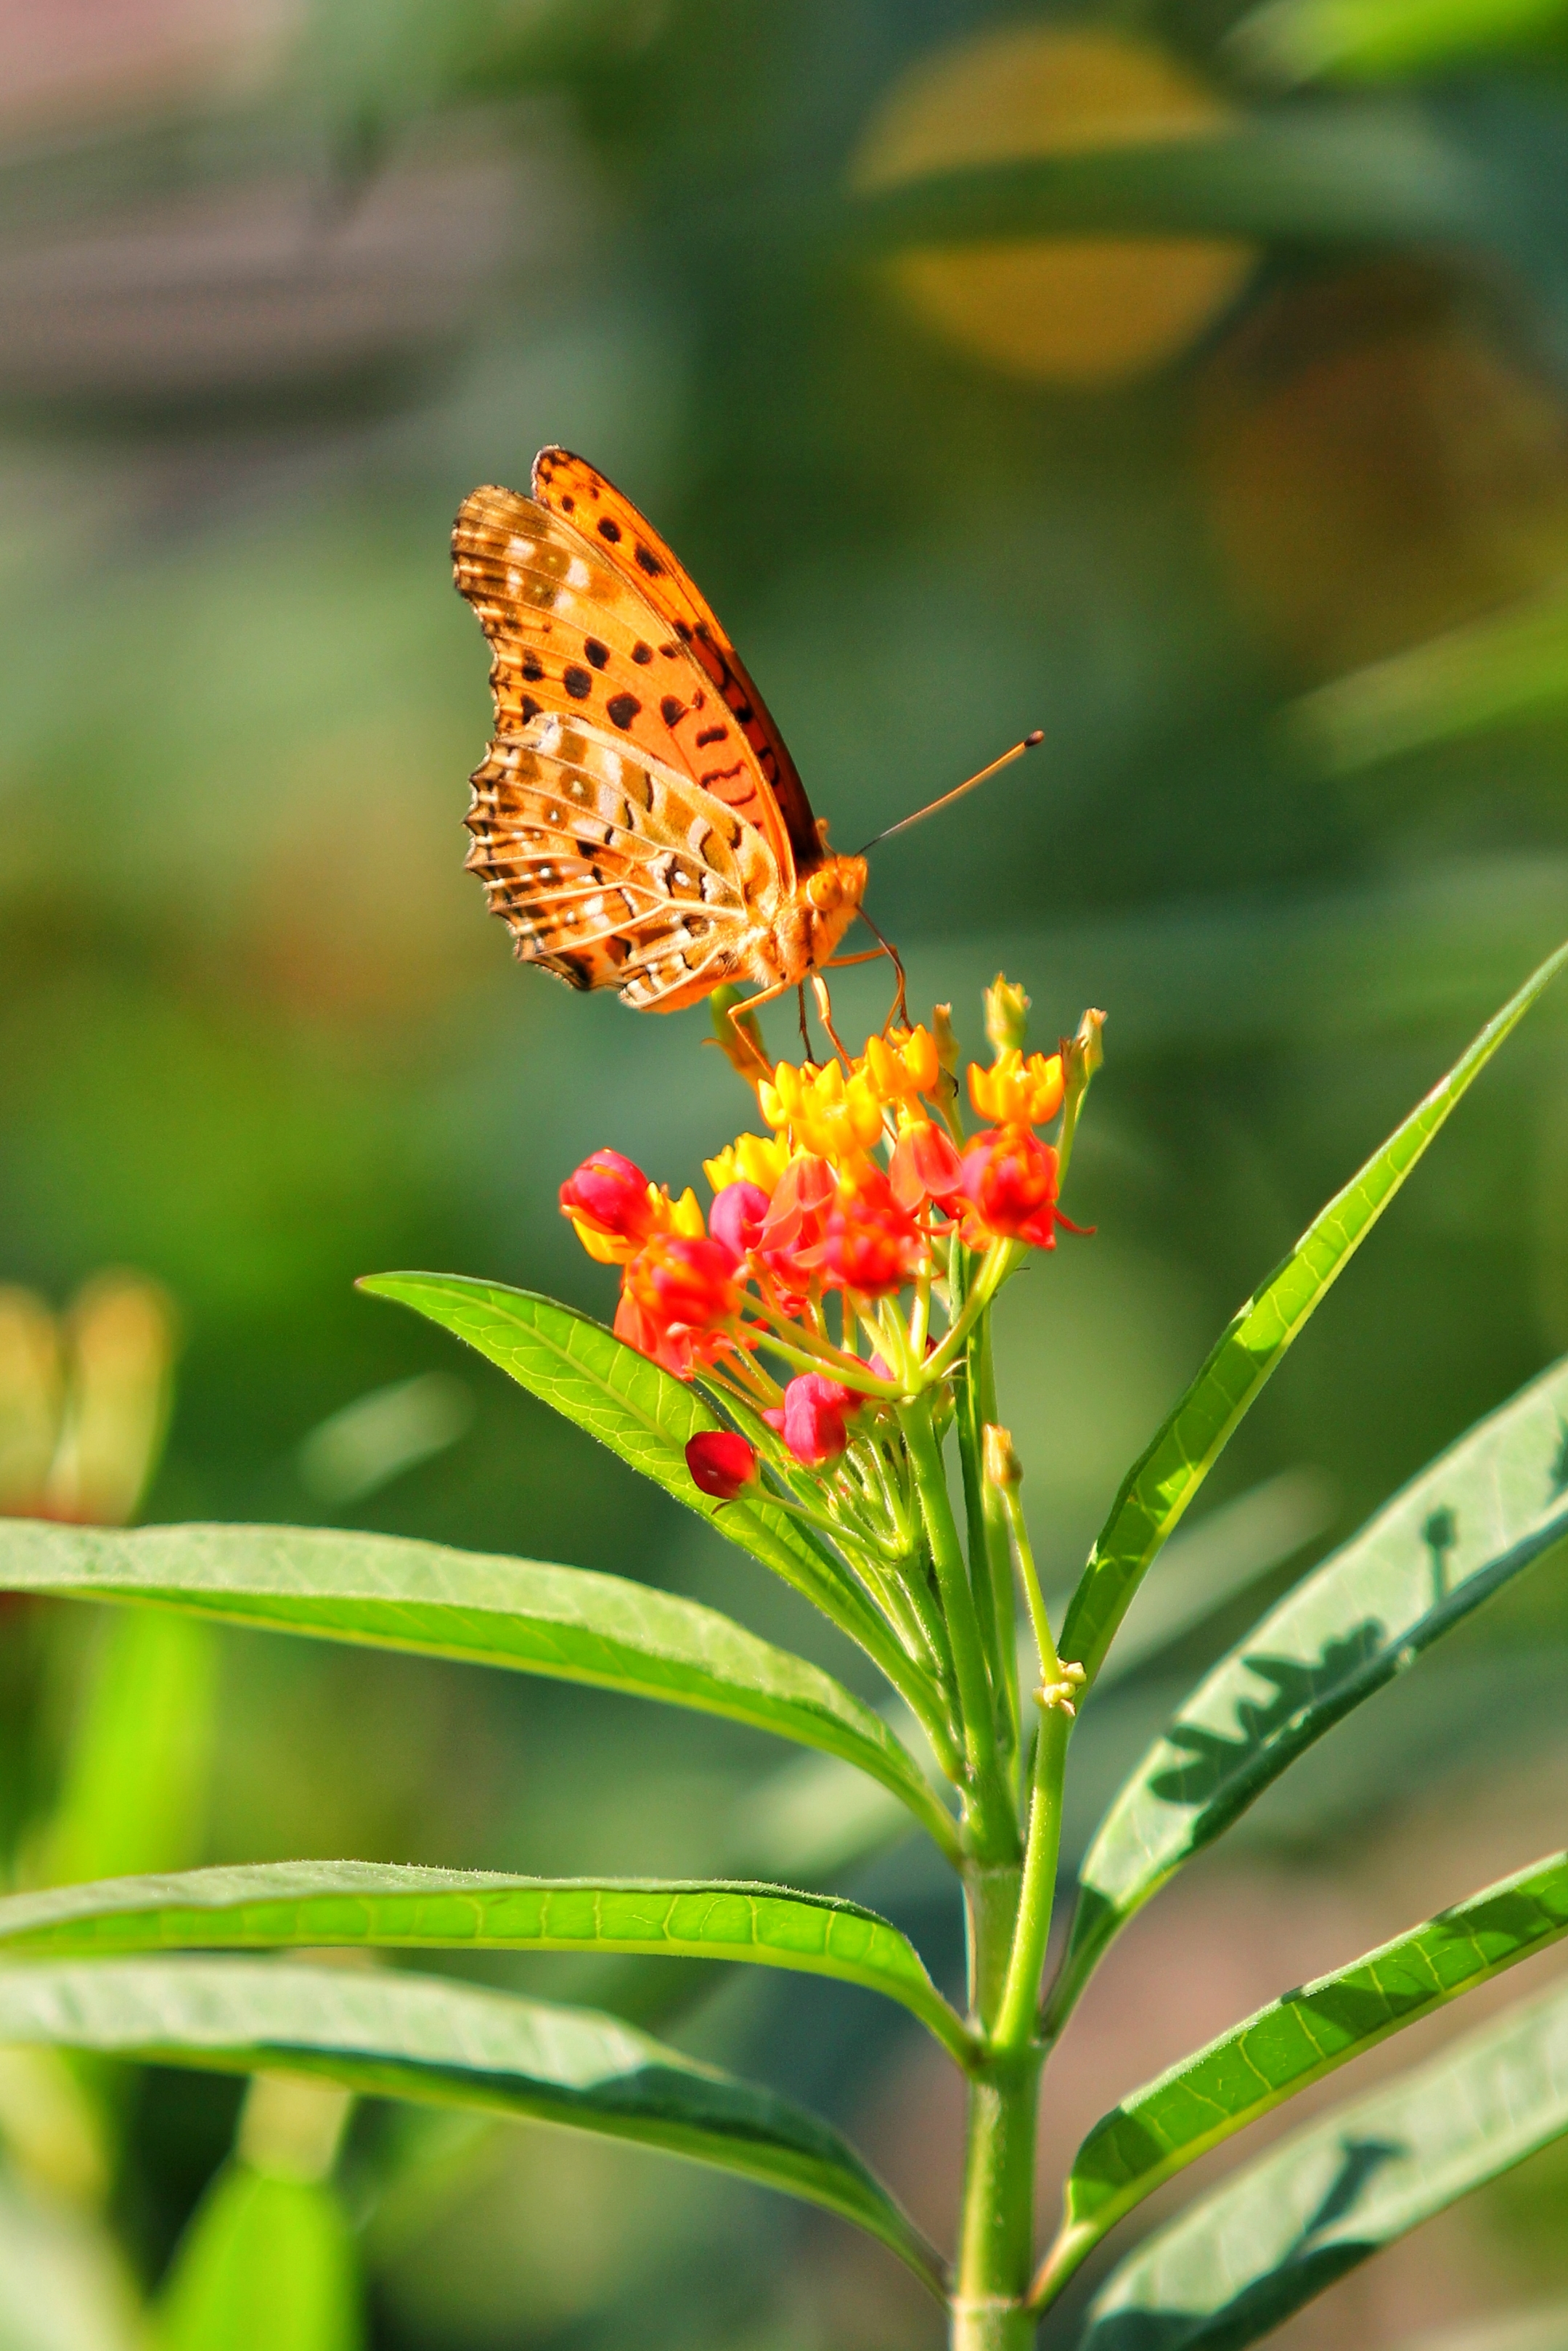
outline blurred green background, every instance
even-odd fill
[[[518,971],[463,865],[465,782],[489,726],[483,642],[448,581],[450,517],[476,481],[525,486],[535,448],[559,440],[603,467],[675,544],[739,643],[843,849],[1042,726],[1044,750],[874,859],[871,910],[903,946],[917,1010],[948,998],[977,1050],[980,987],[1001,964],[1030,988],[1041,1042],[1103,1005],[1109,1052],[1067,1204],[1099,1234],[1040,1263],[1003,1311],[1002,1386],[1054,1584],[1069,1580],[1125,1467],[1234,1305],[1568,924],[1568,14],[1541,0],[1120,0],[1083,12],[902,0],[64,0],[0,12],[0,1510],[362,1525],[608,1569],[693,1593],[866,1680],[793,1597],[431,1330],[352,1291],[359,1272],[421,1265],[543,1287],[608,1318],[613,1291],[555,1214],[560,1177],[602,1143],[680,1186],[750,1108],[694,1013],[657,1021]],[[168,2343],[392,2351],[882,2351],[936,2343],[938,2323],[885,2255],[760,2192],[591,2141],[372,2110],[298,2115],[280,2094],[151,2070],[134,2078],[0,2059],[0,2351],[129,2351],[155,2295]],[[948,1979],[962,1962],[951,1896],[840,1778],[731,1727],[455,1667],[73,1612],[62,1603],[0,1615],[0,1817],[13,1884],[214,1860],[339,1855],[546,1872],[740,1873],[851,1886],[908,1925]],[[1550,1003],[1490,1074],[1243,1431],[1149,1601],[1166,1609],[1078,1746],[1077,1842],[1181,1685],[1283,1583],[1452,1436],[1568,1344],[1568,1026]],[[1529,1583],[1323,1747],[1128,1938],[1084,2008],[1047,2114],[1047,2193],[1081,2129],[1124,2089],[1248,2008],[1562,1841],[1568,1604]],[[904,2026],[845,1988],[593,1962],[515,1962],[490,1976],[613,2006],[831,2109],[938,2232],[956,2185],[957,2092]],[[1290,2345],[1467,2343],[1472,2315],[1519,2306],[1566,2340],[1568,2165],[1544,2157],[1302,2314]],[[337,2315],[301,2332],[259,2276],[204,2320],[173,2249],[238,2132],[261,2171],[319,2194],[297,2217]],[[841,1019],[885,1008],[875,971],[844,985]]]

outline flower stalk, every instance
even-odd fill
[[[927,1029],[889,1029],[852,1057],[833,1031],[833,1059],[770,1064],[753,1022],[742,1045],[720,1036],[770,1132],[741,1134],[705,1165],[713,1197],[706,1215],[690,1191],[676,1197],[612,1150],[597,1153],[562,1187],[561,1203],[591,1257],[622,1270],[616,1333],[684,1382],[700,1382],[733,1425],[696,1434],[686,1446],[694,1488],[716,1508],[771,1508],[788,1515],[821,1559],[821,1606],[873,1656],[919,1725],[958,1802],[932,1830],[963,1880],[968,1957],[969,2138],[949,2310],[955,2351],[1022,2351],[1030,2342],[1035,2120],[1045,2046],[1039,2010],[1059,1855],[1063,1768],[1082,1675],[1057,1656],[1022,1506],[1019,1461],[998,1417],[990,1329],[1000,1290],[1032,1254],[1055,1249],[1061,1184],[1101,1047],[1102,1015],[1092,1011],[1057,1053],[1028,1053],[1026,994],[999,977],[986,999],[992,1060],[958,1081],[959,1052],[946,1007]],[[1020,1592],[1039,1660],[1032,1705],[1019,1696],[1016,1616]],[[956,1511],[943,1452],[947,1430],[956,1432],[963,1502]],[[966,1130],[964,1096],[983,1126]]]

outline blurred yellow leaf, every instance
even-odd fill
[[[1254,250],[1239,241],[1074,237],[907,254],[887,266],[904,299],[925,323],[991,364],[1040,380],[1092,385],[1137,376],[1180,353],[1236,296],[1254,264]],[[854,185],[865,193],[948,170],[1208,132],[1232,120],[1231,110],[1186,67],[1150,44],[1106,31],[1036,25],[1001,29],[919,60],[893,89],[866,131],[853,168]]]

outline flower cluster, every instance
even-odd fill
[[[784,1465],[829,1471],[902,1400],[933,1389],[939,1410],[974,1322],[1028,1251],[1054,1248],[1060,1185],[1079,1104],[1100,1059],[1101,1014],[1087,1014],[1076,1038],[1051,1055],[1022,1052],[1023,995],[999,981],[987,998],[993,1061],[967,1069],[967,1099],[983,1125],[967,1133],[960,1115],[955,1050],[945,1008],[925,1026],[873,1036],[855,1058],[772,1066],[755,1086],[767,1134],[743,1133],[704,1165],[713,1199],[706,1216],[692,1190],[676,1198],[615,1150],[596,1151],[561,1187],[560,1203],[591,1257],[622,1268],[616,1334],[684,1380],[702,1378],[776,1436]],[[717,1430],[693,1440],[687,1462],[698,1488],[722,1500],[735,1499],[758,1475],[758,1450],[746,1437]],[[1037,1131],[1061,1119],[1053,1142]]]

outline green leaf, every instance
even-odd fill
[[[914,2011],[963,2063],[972,2047],[962,2021],[941,1996],[908,1938],[874,1913],[845,1899],[742,1882],[535,1878],[350,1862],[311,1862],[219,1868],[61,1886],[0,1899],[0,1949],[10,1955],[52,1959],[189,1949],[383,1946],[648,1954],[756,1962],[834,1977],[894,1998]]]
[[[1188,2208],[1175,2222],[1134,2249],[1092,2303],[1077,2351],[1241,2351],[1364,2260],[1568,2131],[1568,1986],[1561,1985],[1449,2046],[1427,2064],[1298,2133]]]
[[[1478,1424],[1297,1586],[1202,1680],[1117,1795],[1081,1866],[1079,1900],[1061,1973],[1049,2003],[1051,2024],[1057,2029],[1113,1935],[1190,1856],[1215,1841],[1306,1749],[1499,1589],[1568,1540],[1568,1358]]]
[[[1289,731],[1305,754],[1333,774],[1352,772],[1432,746],[1508,725],[1551,716],[1568,704],[1568,599],[1558,590],[1449,632],[1333,680],[1299,698],[1289,712]]]
[[[352,2231],[336,2192],[325,2182],[266,2174],[235,2161],[220,2171],[187,2228],[160,2301],[155,2334],[158,2351],[358,2351],[364,2340],[357,2252]]]
[[[206,1773],[212,1741],[215,1697],[212,1633],[193,1621],[146,1613],[104,1623],[72,1732],[60,1796],[45,1831],[34,1874],[49,1884],[181,1865],[199,1852]]]
[[[408,1272],[364,1277],[357,1287],[409,1306],[474,1347],[542,1402],[587,1432],[797,1589],[881,1663],[891,1647],[890,1637],[847,1573],[808,1530],[783,1510],[749,1498],[721,1505],[699,1492],[686,1468],[683,1449],[692,1435],[723,1426],[696,1392],[587,1317],[540,1295],[462,1277]]]
[[[127,1532],[0,1520],[0,1588],[94,1599],[156,1602],[235,1623],[446,1656],[591,1683],[726,1716],[852,1761],[901,1797],[947,1853],[955,1849],[953,1823],[915,1763],[884,1723],[824,1671],[758,1638],[713,1609],[626,1580],[591,1572],[356,1532],[277,1527],[175,1526]]]
[[[852,246],[865,252],[1082,235],[1190,235],[1383,244],[1456,238],[1469,240],[1500,228],[1506,216],[1474,160],[1412,107],[1353,100],[1333,106],[1281,107],[1217,131],[1142,141],[1134,140],[946,172],[859,193],[851,203],[845,232]]]
[[[830,2209],[882,2240],[939,2294],[940,2259],[844,2140],[827,2123],[766,2090],[686,2057],[609,2016],[433,1979],[262,1961],[163,1959],[118,1960],[0,1969],[0,2042],[47,2042],[133,2060],[230,2072],[289,2071],[327,2078],[359,2094],[453,2104],[605,2134],[713,2165]]]
[[[1540,53],[1560,45],[1568,26],[1564,0],[1267,0],[1232,29],[1226,45],[1236,65],[1277,86],[1297,85],[1327,75],[1349,80],[1378,80],[1423,71],[1440,72],[1489,56]]]
[[[1568,1934],[1568,1854],[1559,1853],[1485,1890],[1331,1975],[1289,1992],[1131,2095],[1095,2125],[1077,2152],[1066,2184],[1063,2230],[1040,2273],[1036,2299],[1049,2303],[1110,2229],[1160,2184],[1213,2147],[1367,2049]]]
[[[1226,1443],[1296,1336],[1402,1185],[1455,1105],[1568,957],[1564,946],[1543,963],[1479,1034],[1464,1054],[1316,1218],[1287,1258],[1233,1319],[1186,1393],[1124,1480],[1070,1605],[1058,1649],[1063,1660],[1081,1662],[1092,1682],[1138,1584],[1192,1500]]]

